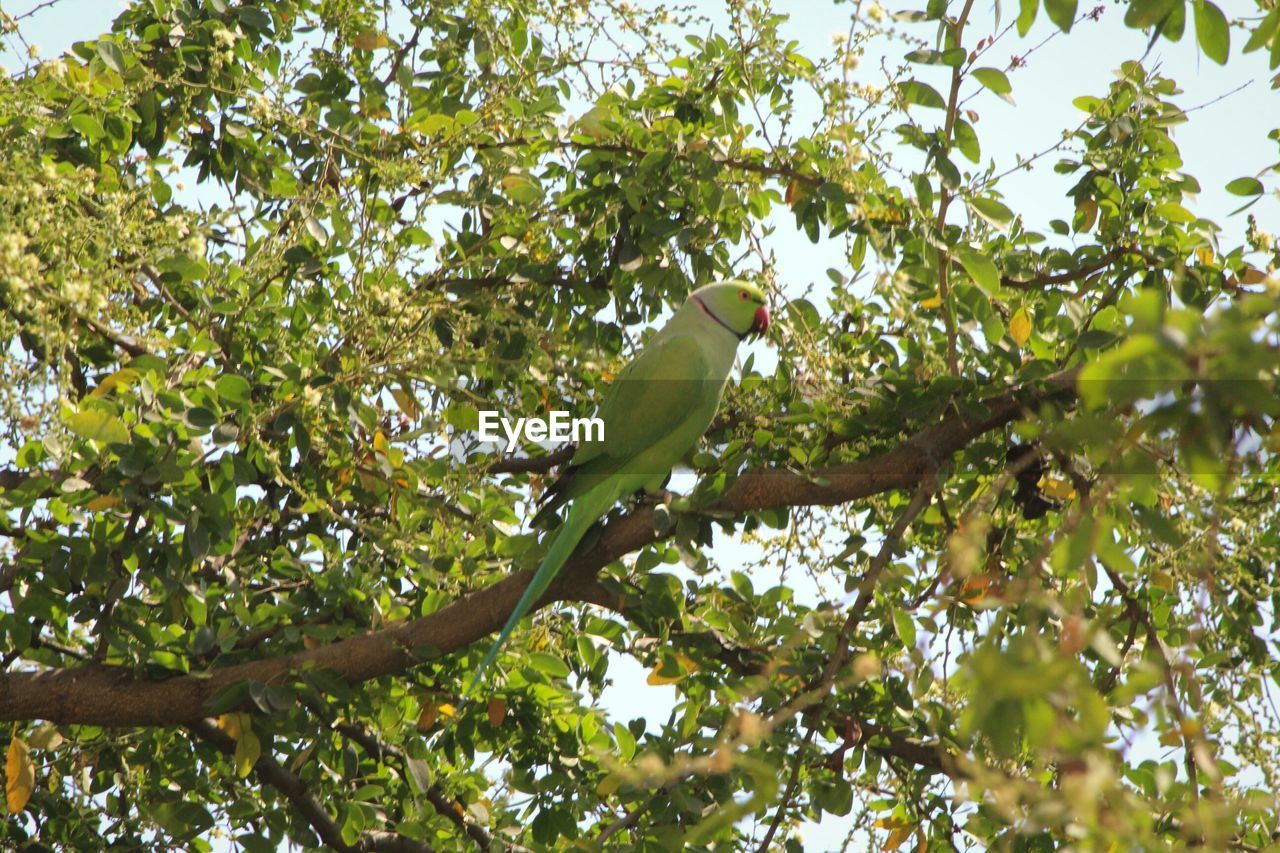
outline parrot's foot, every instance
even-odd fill
[[[637,492],[634,497],[636,507],[651,507],[661,505],[670,507],[674,499],[680,498],[674,493],[664,489],[659,489],[652,491],[641,490]]]

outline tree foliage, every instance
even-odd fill
[[[709,25],[693,10],[594,0],[573,3],[153,0],[128,4],[105,35],[0,80],[0,328],[5,336],[0,495],[0,719],[7,720],[5,845],[71,849],[162,844],[208,850],[219,833],[251,852],[290,843],[345,849],[799,846],[798,821],[845,814],[852,836],[894,847],[1264,847],[1274,841],[1278,789],[1277,670],[1277,241],[1256,223],[1218,225],[1196,212],[1197,182],[1170,133],[1187,115],[1176,82],[1140,59],[1150,40],[1189,37],[1217,64],[1259,50],[1280,66],[1280,10],[1267,0],[1238,21],[1207,0],[1131,0],[1134,55],[1105,90],[1080,93],[1081,124],[1023,164],[984,159],[978,112],[1014,94],[1017,64],[998,67],[992,48],[1037,30],[1087,42],[1090,11],[1063,0],[1026,0],[992,35],[974,33],[969,0],[893,15],[864,2],[831,57],[806,57],[783,35],[781,5],[730,2]],[[545,546],[525,520],[562,451],[510,458],[476,438],[477,410],[588,412],[654,322],[699,282],[745,275],[775,293],[774,370],[748,361],[691,465],[699,480],[688,501],[622,506],[583,544],[480,696],[459,695]],[[621,658],[632,657],[678,696],[668,721],[612,717],[597,701]],[[784,277],[768,248],[778,228],[843,245],[845,262],[818,283]],[[1018,167],[1053,170],[1075,181],[1048,222],[1009,208],[1000,185]],[[1275,168],[1249,163],[1226,189],[1248,204],[1275,189]],[[856,61],[878,39],[902,49],[882,85]],[[3,16],[11,40],[27,22]]]

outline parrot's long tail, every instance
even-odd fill
[[[518,622],[545,593],[588,529],[612,506],[616,498],[608,483],[602,483],[575,499],[565,520],[536,571],[533,578],[515,607],[498,637],[491,646],[477,669],[464,695],[471,694]]]

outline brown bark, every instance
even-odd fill
[[[206,673],[153,680],[125,667],[95,664],[38,672],[19,672],[0,675],[0,721],[42,719],[61,724],[120,726],[193,724],[208,715],[208,701],[226,686],[242,681],[277,683],[289,680],[308,667],[324,667],[351,684],[405,672],[418,661],[413,650],[428,646],[436,653],[451,653],[500,629],[532,576],[521,572],[460,599],[434,613],[309,650],[218,668]],[[888,451],[866,459],[800,474],[782,469],[760,468],[747,470],[709,510],[737,514],[759,509],[806,505],[836,505],[896,489],[914,487],[923,473],[986,432],[1003,426],[1046,398],[1073,391],[1075,370],[1049,377],[1043,390],[1014,390],[985,400],[985,413],[974,418],[955,411]],[[592,546],[573,555],[538,608],[557,600],[591,600],[596,574],[608,564],[661,538],[655,533],[653,509],[646,505],[608,522]]]

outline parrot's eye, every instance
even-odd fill
[[[745,291],[740,291],[740,299],[745,300],[748,298],[748,293]]]

